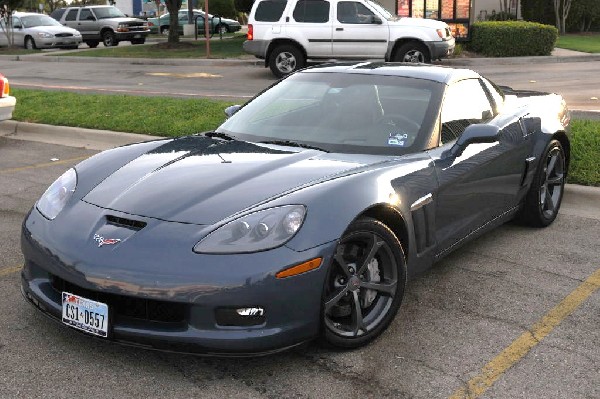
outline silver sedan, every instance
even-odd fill
[[[6,22],[2,20],[0,34],[0,45],[7,46],[11,43],[16,46],[21,46],[28,49],[47,48],[77,48],[82,41],[82,37],[79,31],[62,25],[52,18],[44,14],[30,13],[23,13],[17,12],[12,15],[12,28],[8,30]],[[13,41],[8,41],[12,34]]]

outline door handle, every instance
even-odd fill
[[[343,28],[336,28],[336,31],[342,31],[345,29]]]

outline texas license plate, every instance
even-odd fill
[[[66,292],[62,292],[62,322],[77,329],[102,337],[107,337],[108,325],[108,308],[107,304],[95,301]]]
[[[140,34],[135,34],[134,37],[135,38],[137,39],[142,37],[142,35]]]

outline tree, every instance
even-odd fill
[[[576,31],[585,32],[589,31],[596,22],[600,21],[600,2],[597,0],[577,0],[574,1],[568,17],[566,27],[568,31]]]
[[[19,8],[23,6],[24,0],[2,0],[0,3],[0,25],[1,29],[6,36],[8,41],[8,46],[10,47],[14,45],[14,33],[12,25],[12,13]]]
[[[573,0],[553,0],[554,9],[556,18],[556,26],[560,34],[565,34],[566,30],[566,22]]]
[[[68,6],[67,2],[64,0],[46,0],[44,1],[45,5],[45,10],[49,13],[59,8]]]
[[[180,9],[182,4],[182,0],[165,0],[165,4],[168,12],[169,12],[169,28],[168,43],[179,43],[179,26],[178,13]]]

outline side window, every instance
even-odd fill
[[[263,22],[278,22],[281,18],[287,3],[285,0],[266,0],[268,1],[263,1],[258,4],[255,14],[255,20]]]
[[[494,110],[496,114],[499,113],[502,107],[504,100],[503,94],[500,89],[488,80],[486,78],[482,78],[481,80],[483,84],[491,95],[492,98],[495,105]]]
[[[64,8],[58,8],[60,9],[56,9],[50,14],[50,18],[51,17],[58,21],[62,16],[64,14],[65,10]]]
[[[299,0],[293,12],[294,21],[308,23],[326,23],[329,19],[330,4],[328,1],[318,0]]]
[[[492,107],[478,79],[467,79],[454,83],[446,89],[441,115],[442,133],[442,143],[446,143],[457,139],[469,125],[487,121],[493,117]]]
[[[12,24],[13,28],[16,27],[23,27],[20,18],[16,17],[13,16],[12,20]]]
[[[349,1],[340,1],[337,6],[337,20],[342,23],[353,24],[371,24],[374,17],[374,13],[361,3]]]
[[[65,18],[65,21],[76,21],[77,17],[78,9],[72,9],[70,10],[69,10]]]
[[[81,21],[94,21],[95,19],[95,18],[92,13],[89,9],[81,9],[79,17],[80,22]]]

